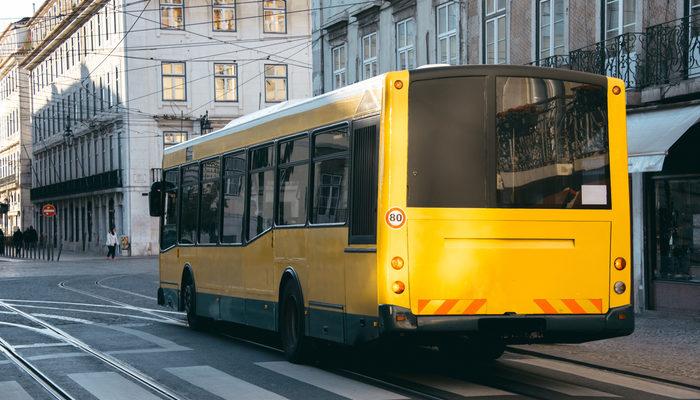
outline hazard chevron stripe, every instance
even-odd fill
[[[533,299],[534,303],[546,314],[599,314],[603,312],[603,304],[602,299]]]
[[[466,315],[475,314],[480,311],[485,314],[484,306],[486,303],[486,299],[419,299],[417,314],[428,315]]]

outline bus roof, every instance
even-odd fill
[[[222,128],[209,134],[197,137],[165,149],[164,154],[171,154],[190,147],[250,129],[276,119],[295,115],[310,111],[326,105],[364,95],[369,91],[370,93],[382,88],[386,73],[315,97],[304,99],[294,99],[262,109],[235,119]],[[380,106],[381,99],[373,99],[377,101],[376,108]]]

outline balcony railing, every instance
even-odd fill
[[[567,69],[571,67],[570,66],[569,55],[555,55],[546,58],[540,59],[529,64],[532,65],[553,68],[563,68]]]
[[[687,17],[656,25],[648,28],[646,34],[646,73],[649,83],[654,84],[673,83],[700,75],[700,14],[695,14]]]
[[[640,60],[644,51],[644,34],[631,32],[570,52],[570,61],[571,69],[581,71],[617,77],[623,80],[628,88],[638,88],[642,82],[640,78]]]
[[[623,80],[628,89],[641,89],[649,86],[679,82],[686,79],[700,76],[700,13],[650,27],[644,32],[630,32],[572,51],[568,55],[554,56],[531,63],[546,67],[563,68],[612,76]]]
[[[32,201],[40,200],[54,197],[65,196],[75,194],[86,193],[115,188],[122,186],[121,170],[111,171],[63,182],[37,187],[31,189],[31,197]]]

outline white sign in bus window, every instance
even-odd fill
[[[607,185],[582,185],[582,197],[581,201],[582,205],[607,205]]]

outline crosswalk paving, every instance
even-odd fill
[[[423,387],[450,394],[452,398],[513,399],[522,398],[515,388],[520,384],[558,394],[554,398],[580,398],[593,399],[638,398],[640,392],[663,398],[687,400],[695,399],[700,400],[700,391],[559,361],[537,358],[515,358],[500,361],[492,378],[506,383],[496,388],[481,382],[477,383],[442,375],[418,373],[397,373],[389,375],[396,382],[408,382],[413,387]],[[409,398],[398,389],[387,389],[314,367],[292,364],[285,361],[255,362],[261,373],[272,373],[320,389],[333,395],[352,400],[400,400]],[[212,398],[228,400],[285,400],[285,384],[277,384],[264,388],[228,373],[207,365],[163,368],[169,375],[191,385],[192,389],[203,394],[193,398]],[[157,400],[161,398],[142,386],[115,372],[67,373],[68,378],[99,400]],[[17,381],[0,381],[0,400],[34,400]],[[586,380],[603,383],[597,390],[583,385]],[[572,379],[559,379],[561,374],[565,374]],[[636,393],[633,397],[623,394],[631,392]],[[506,382],[515,382],[513,387],[508,386]]]

